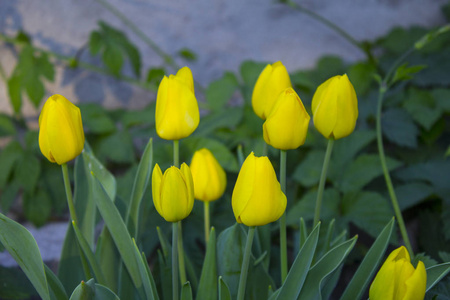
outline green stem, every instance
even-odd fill
[[[185,263],[184,256],[184,252],[182,236],[182,221],[178,221],[178,232],[179,230],[178,239],[178,246],[179,266],[179,270],[181,283],[182,285],[187,282]]]
[[[172,282],[173,300],[178,300],[179,289],[178,274],[178,257],[177,252],[178,230],[178,226],[177,222],[173,222],[172,225]]]
[[[286,221],[286,212],[284,212],[280,219],[280,248],[281,270],[281,283],[283,284],[287,276],[288,271],[287,250],[287,244]],[[280,150],[280,184],[282,192],[286,195],[286,170],[287,152],[284,150]]]
[[[317,225],[320,220],[320,215],[322,203],[322,201],[325,185],[329,163],[333,147],[334,141],[334,137],[333,139],[332,137],[328,139],[328,142],[325,156],[321,175],[318,189],[317,196],[315,211],[314,218],[314,227]]]
[[[178,168],[180,167],[179,158],[179,140],[174,140],[173,143],[173,156],[174,166]]]
[[[398,202],[392,182],[387,165],[384,150],[383,142],[382,137],[381,120],[382,108],[382,104],[384,96],[387,90],[386,84],[384,81],[380,87],[377,107],[376,124],[377,140],[378,150],[383,171],[386,183],[391,200],[398,223],[402,237],[402,238],[409,253],[413,258],[414,253],[410,242],[406,228],[400,208]]]
[[[210,222],[209,201],[204,201],[204,222],[205,236],[205,240],[206,244],[207,244],[209,240]]]
[[[246,243],[244,253],[243,261],[241,267],[241,272],[240,276],[238,292],[237,296],[237,300],[243,300],[245,295],[246,284],[249,265],[251,250],[255,231],[255,227],[249,227]]]

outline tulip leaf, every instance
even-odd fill
[[[50,295],[46,276],[44,266],[39,249],[31,233],[23,226],[0,213],[0,220],[1,224],[0,229],[0,242],[15,260],[32,284],[42,299],[46,300],[50,300]]]
[[[311,233],[306,240],[304,244],[298,253],[296,258],[276,299],[297,299],[301,291],[306,278],[310,268],[315,252],[317,245],[320,229],[320,222],[314,229]]]
[[[435,265],[426,269],[427,277],[426,291],[428,291],[434,286],[442,279],[448,274],[450,273],[450,262],[446,262],[448,263],[444,263],[436,265]]]
[[[76,288],[71,295],[70,300],[120,300],[118,296],[108,288],[105,286],[95,283],[94,279],[90,279],[90,280],[86,282],[82,281]]]
[[[67,295],[64,287],[61,282],[58,278],[48,266],[44,264],[45,271],[49,289],[51,294],[51,298],[54,299],[61,300],[65,300],[69,299]]]
[[[154,283],[152,283],[153,280],[152,275],[148,267],[147,261],[143,259],[143,257],[139,250],[139,249],[136,244],[136,242],[133,238],[133,242],[135,250],[134,254],[137,261],[138,261],[138,265],[140,274],[143,281],[144,291],[145,291],[146,299],[150,300],[154,300],[159,299],[153,296],[157,293],[154,289]]]
[[[187,281],[187,282],[183,284],[181,291],[181,300],[191,300],[193,299],[192,295],[192,291],[191,286],[189,281]]]
[[[392,219],[381,232],[367,253],[350,281],[341,297],[341,300],[348,300],[361,299],[363,294],[374,275],[383,257],[389,242],[394,227],[395,221],[393,217]]]
[[[231,296],[229,289],[226,283],[223,279],[221,275],[218,280],[219,284],[218,283],[219,289],[219,300],[230,300],[232,299]]]
[[[344,242],[327,252],[309,271],[299,296],[297,299],[307,300],[312,299],[321,299],[321,291],[323,287],[328,281],[333,274],[342,264],[345,258],[352,249],[357,240],[357,236]]]
[[[238,87],[238,82],[236,77],[233,73],[229,72],[225,72],[225,74],[219,79],[211,83],[206,90],[206,99],[209,105],[209,108],[213,111],[218,111],[222,110],[227,103],[231,98]]]
[[[214,226],[211,230],[209,240],[207,244],[207,248],[202,270],[200,281],[197,293],[196,300],[213,300],[217,299],[217,283],[216,244],[216,236]]]

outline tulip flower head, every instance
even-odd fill
[[[304,144],[306,138],[310,117],[297,93],[291,88],[287,88],[282,92],[280,93],[271,112],[268,116],[263,126],[264,140],[270,145],[277,149],[284,150],[295,149]]]
[[[64,97],[60,95],[54,95],[46,100],[39,117],[39,146],[42,153],[49,161],[61,165],[77,157],[83,151],[85,139],[82,123],[80,109]]]
[[[168,222],[176,222],[184,219],[191,213],[194,202],[194,193],[192,176],[189,168],[184,162],[179,169],[173,166],[167,169],[163,174],[158,164],[155,165],[152,175],[152,193],[154,205],[159,214]]]
[[[279,94],[288,87],[292,87],[288,72],[283,64],[279,61],[271,65],[269,63],[260,74],[255,84],[252,96],[252,104],[254,112],[262,119],[265,120],[270,113]]]
[[[332,77],[320,85],[317,89],[313,97],[312,104],[313,121],[316,128],[324,137],[338,139],[345,137],[351,134],[354,130],[358,116],[358,112],[357,97],[353,86],[349,80],[346,74]]]
[[[427,275],[423,262],[419,261],[416,270],[411,263],[409,254],[407,250],[403,245],[390,254],[380,269],[370,287],[369,296],[370,300],[423,300],[425,295]]]
[[[204,148],[195,152],[192,159],[190,167],[194,185],[194,193],[195,199],[208,202],[219,199],[224,193],[226,186],[226,173],[214,156],[208,149]]]
[[[239,173],[232,195],[232,206],[235,217],[238,223],[242,223],[248,226],[261,226],[275,221],[279,219],[285,211],[287,203],[286,197],[282,191],[271,162],[267,157],[255,157],[252,151],[243,164]]]
[[[178,71],[176,75],[164,76],[159,86],[157,94],[155,118],[156,131],[160,138],[168,140],[177,140],[189,136],[197,127],[199,123],[199,112],[198,105],[194,91],[194,83],[191,70],[187,67],[184,67]]]

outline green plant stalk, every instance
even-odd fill
[[[281,270],[281,284],[283,284],[287,276],[288,271],[287,250],[287,244],[286,221],[286,212],[284,212],[280,219],[280,248]],[[280,150],[280,183],[282,192],[286,195],[286,172],[287,150]]]
[[[334,138],[330,137],[328,140],[328,142],[325,156],[321,175],[317,194],[316,204],[314,218],[314,227],[317,225],[320,220],[320,215],[322,203],[322,201],[325,185],[329,163],[333,147],[334,142]]]
[[[255,231],[255,227],[253,226],[249,228],[246,243],[244,253],[243,261],[241,267],[241,271],[238,290],[237,299],[238,300],[244,300],[247,278],[248,271],[250,259],[251,250]]]
[[[178,168],[180,167],[179,158],[179,140],[174,140],[173,143],[173,156],[174,166]]]
[[[208,201],[204,201],[204,222],[205,236],[205,240],[206,244],[207,244],[209,240],[210,222],[210,218],[209,203]]]
[[[177,249],[178,249],[177,245],[178,239],[178,222],[173,222],[172,225],[172,286],[173,300],[178,300],[179,289],[178,274],[178,253]]]
[[[381,165],[382,167],[386,183],[391,200],[403,240],[408,251],[412,258],[414,255],[413,248],[412,248],[403,218],[398,202],[392,182],[387,165],[385,156],[383,143],[382,136],[381,124],[382,104],[384,96],[387,90],[385,82],[383,82],[380,87],[377,106],[376,124],[377,142]]]

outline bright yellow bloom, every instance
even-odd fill
[[[192,210],[194,202],[193,179],[189,168],[184,162],[179,169],[173,166],[167,169],[163,175],[158,164],[155,165],[152,175],[152,192],[154,205],[159,214],[168,222],[177,222],[187,217]]]
[[[349,80],[346,74],[332,77],[320,85],[317,89],[313,97],[312,104],[312,109],[314,124],[317,129],[324,137],[338,139],[345,137],[351,134],[354,130],[358,116],[358,110],[357,97],[353,86]]]
[[[194,184],[194,195],[196,199],[209,202],[219,199],[224,193],[226,186],[226,173],[214,156],[208,149],[202,148],[194,153],[190,167]]]
[[[238,223],[242,223],[248,226],[261,226],[275,221],[279,219],[285,211],[287,202],[286,197],[282,191],[274,170],[272,164],[266,156],[262,157],[254,157],[253,151],[246,159],[243,164],[239,173],[232,195],[232,206],[235,217]]]
[[[291,88],[287,88],[279,95],[270,114],[268,116],[263,126],[264,139],[266,143],[274,147],[274,148],[284,150],[295,149],[304,144],[306,138],[310,117],[297,93]]]
[[[388,257],[380,269],[371,285],[369,293],[370,300],[423,300],[425,295],[427,276],[424,264],[420,260],[415,270],[411,263],[409,254],[407,250],[403,245],[392,252]]]
[[[252,104],[254,112],[262,119],[265,120],[269,114],[279,94],[288,87],[292,87],[288,72],[283,64],[279,61],[271,65],[268,64],[259,76],[254,87],[252,98]]]
[[[85,139],[82,123],[80,109],[69,101],[64,97],[60,95],[53,95],[47,100],[42,109],[39,119],[39,144],[42,154],[51,162],[61,165],[77,157],[83,151]]]
[[[199,123],[199,111],[197,102],[194,91],[194,83],[191,70],[187,67],[184,67],[178,71],[176,75],[164,76],[159,86],[157,95],[155,116],[156,130],[159,137],[168,140],[177,140],[189,136],[197,127]]]

